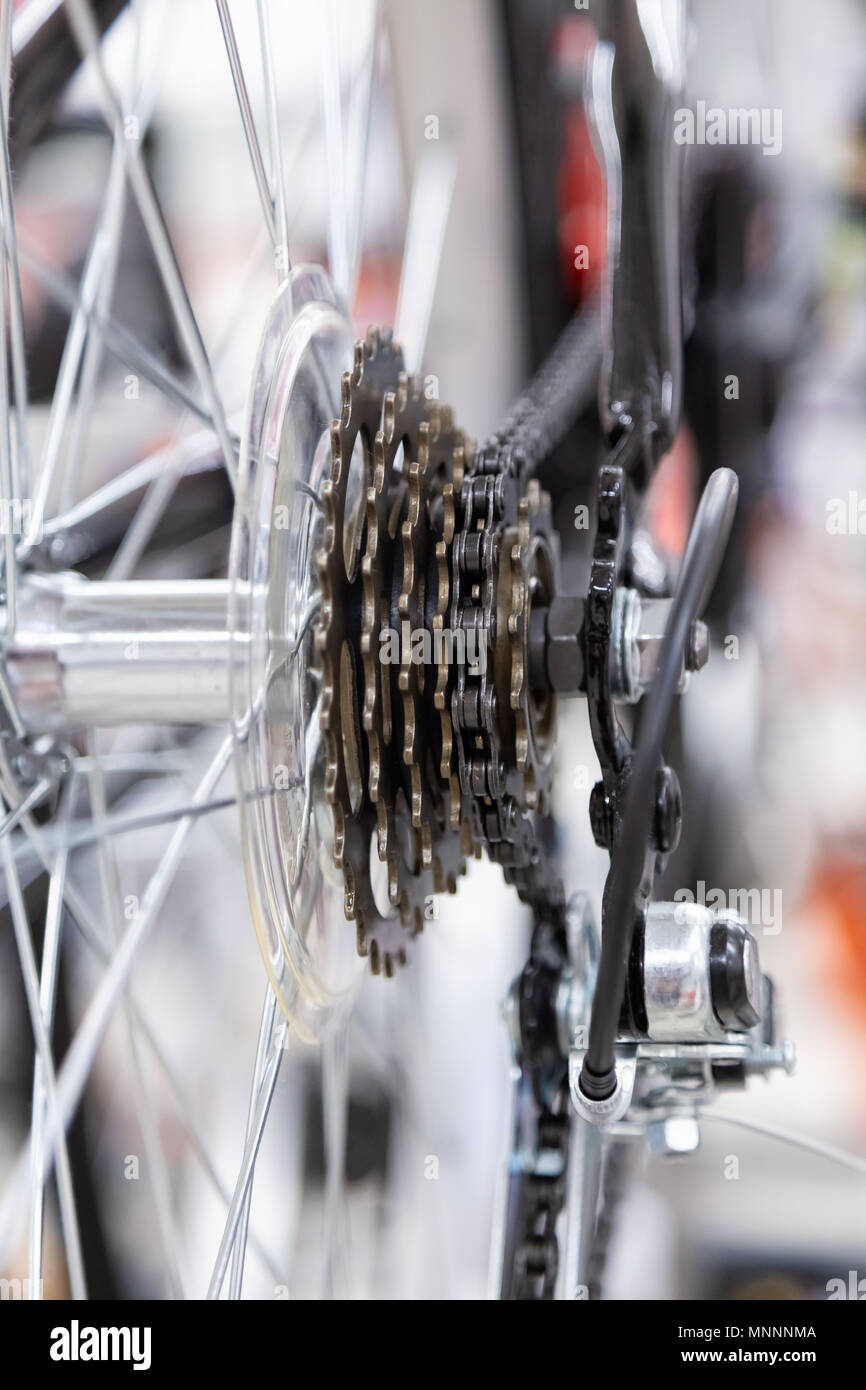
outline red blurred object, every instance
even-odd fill
[[[573,18],[559,26],[553,42],[555,68],[563,87],[578,94],[567,106],[564,125],[562,158],[559,175],[558,202],[559,215],[558,238],[564,282],[573,301],[578,304],[599,284],[606,260],[606,192],[602,173],[594,152],[590,127],[582,98],[584,74],[597,40],[595,28],[587,18]]]
[[[680,426],[671,449],[661,460],[653,476],[647,496],[646,513],[650,531],[656,543],[673,559],[679,559],[684,552],[696,500],[697,472],[697,456],[694,436],[686,423]]]
[[[855,1021],[866,1030],[866,905],[866,847],[859,845],[849,855],[844,846],[830,848],[816,870],[809,893],[809,902],[820,918],[831,923],[833,931],[830,983],[837,998],[841,1000]]]

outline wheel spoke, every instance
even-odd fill
[[[147,813],[107,815],[103,820],[84,819],[72,822],[64,838],[71,850],[98,844],[100,840],[156,828],[187,819],[198,819],[217,812],[236,807],[239,803],[236,795],[229,794],[200,803],[194,802]],[[245,801],[272,798],[276,793],[272,786],[245,794]],[[51,850],[60,839],[59,833],[50,829],[43,832],[45,845]],[[15,813],[15,825],[19,822],[22,814],[20,808]],[[302,783],[289,782],[287,790]],[[55,783],[46,783],[47,790],[51,790]]]
[[[122,113],[104,64],[98,33],[88,0],[65,0],[66,11],[77,43],[83,56],[91,60],[97,78],[103,112],[123,155],[128,181],[134,195],[185,347],[200,384],[233,486],[237,480],[237,460],[235,447],[229,432],[225,414],[198,324],[194,314],[166,225],[147,170],[141,159],[139,143],[124,138]]]
[[[854,1154],[802,1133],[747,1117],[743,1117],[712,1108],[703,1112],[701,1118],[735,1126],[778,1140],[836,1163],[858,1173],[866,1175],[866,1157]]]
[[[177,871],[186,841],[197,820],[195,815],[187,814],[178,824],[145,890],[138,915],[128,927],[88,1006],[83,1019],[68,1049],[58,1077],[57,1094],[62,1122],[67,1126],[74,1115],[107,1027],[125,988],[137,955],[157,916]],[[8,1248],[11,1232],[16,1227],[26,1170],[20,1159],[14,1169],[0,1211],[0,1265]],[[230,734],[224,741],[200,782],[193,799],[194,807],[208,801],[229,760],[234,740]],[[46,1173],[51,1170],[55,1157],[56,1131],[50,1143],[43,1146],[43,1166]]]
[[[28,397],[22,299],[8,142],[11,29],[11,7],[7,5],[4,9],[1,29],[0,78],[2,85],[2,110],[0,114],[0,140],[3,150],[3,159],[0,168],[0,201],[4,226],[4,250],[8,279],[10,341],[16,429],[12,477],[13,496],[19,499],[30,495]]]
[[[141,487],[147,490],[106,573],[106,578],[117,580],[129,578],[171,500],[177,485],[188,469],[212,456],[219,446],[211,429],[183,438],[181,421],[172,442],[120,474],[61,513],[43,523],[42,539],[48,539],[80,524]],[[90,320],[105,338],[108,349],[147,378],[173,402],[207,423],[208,412],[123,328],[96,310]],[[249,258],[232,311],[227,317],[214,357],[217,361],[231,340],[236,319],[248,303],[249,281],[261,257],[261,246],[255,246]],[[75,288],[65,285],[60,276],[42,265],[35,272],[45,277],[52,295],[64,308],[75,310]]]
[[[0,336],[0,446],[0,505],[9,523],[3,527],[3,580],[4,628],[7,639],[13,636],[16,623],[17,593],[17,567],[14,528],[11,522],[14,513],[15,495],[11,461],[11,438],[9,412],[5,318],[6,312],[5,277],[0,267],[0,281],[3,287],[0,296],[0,314],[3,320]]]
[[[14,6],[4,6],[0,15],[0,99],[4,119],[8,124],[11,74],[12,36],[12,14]]]
[[[130,577],[150,541],[167,509],[185,470],[181,454],[171,466],[152,481],[140,503],[119,547],[107,568],[105,576],[107,580],[120,581]]]
[[[21,548],[22,556],[32,549],[41,536],[47,505],[57,468],[80,367],[86,345],[89,325],[95,317],[99,290],[112,247],[111,229],[122,215],[125,186],[123,163],[116,148],[113,154],[106,195],[86,260],[76,307],[71,319],[64,347],[49,416],[49,422],[30,523]]]
[[[87,775],[93,766],[99,766],[104,775],[117,772],[143,774],[149,776],[180,776],[190,771],[190,759],[179,749],[149,750],[112,753],[100,753],[98,757],[88,755],[76,757],[72,763],[71,770],[73,774]]]
[[[201,431],[176,445],[168,445],[121,473],[74,506],[71,510],[45,522],[43,535],[45,540],[60,535],[88,521],[103,511],[140,489],[153,487],[171,469],[178,467],[180,477],[189,469],[206,460],[214,453],[215,437],[208,431]],[[126,577],[111,575],[113,579]]]
[[[94,308],[84,311],[85,320],[99,329],[109,350],[135,373],[142,376],[165,395],[172,403],[192,412],[195,416],[213,428],[213,422],[209,410],[199,402],[186,385],[173,374],[125,328],[109,316],[101,314]],[[49,266],[35,253],[22,245],[19,249],[20,262],[39,282],[56,304],[70,314],[76,313],[82,302],[76,286],[65,275]]]
[[[106,570],[106,579],[121,580],[131,576],[167,508],[185,470],[183,447],[180,441],[181,422],[172,444],[178,457],[154,477],[134,516],[118,549]],[[247,307],[249,282],[261,258],[261,251],[258,245],[253,250],[241,277],[235,303],[227,319],[214,354],[214,362],[218,363],[226,346],[232,341],[232,331],[237,320]]]
[[[275,218],[274,204],[262,153],[229,8],[228,0],[216,0],[216,5],[251,163],[268,233],[275,251],[278,251],[279,240]]]
[[[257,15],[267,117],[272,196],[276,222],[274,250],[278,284],[282,284],[291,269],[287,217],[285,186],[276,81],[274,69],[269,7],[266,0],[257,0]]]
[[[0,840],[4,840],[29,812],[41,803],[44,799],[56,786],[56,779],[47,777],[40,780],[22,800],[17,807],[10,809],[0,822]]]
[[[165,1256],[169,1287],[175,1299],[185,1297],[181,1274],[180,1240],[174,1213],[168,1167],[152,1095],[147,1084],[127,992],[123,998],[123,1012],[133,1076],[133,1096],[144,1147],[157,1221]],[[109,948],[113,951],[117,948],[117,924],[122,918],[123,902],[116,861],[110,838],[101,835],[97,843],[97,858]],[[94,756],[93,764],[87,773],[93,819],[98,823],[109,818],[104,781],[98,757],[95,731],[90,731],[86,738],[87,752]]]
[[[245,1134],[245,1145],[249,1142],[255,1126],[257,1102],[260,1092],[277,1013],[276,995],[268,984],[263,1003],[254,1069],[250,1093],[248,1113]],[[229,1291],[229,1299],[240,1300],[242,1293],[244,1266],[248,1234],[252,1189],[251,1181],[244,1198],[233,1247]]]
[[[13,927],[22,973],[35,1044],[40,1063],[40,1077],[47,1099],[47,1111],[50,1118],[51,1146],[56,1156],[56,1169],[61,1218],[72,1297],[79,1300],[86,1297],[86,1286],[70,1167],[58,1086],[46,1025],[40,1001],[40,985],[20,883],[8,838],[0,841],[0,855],[7,881]],[[45,1170],[38,1153],[31,1167],[31,1186],[36,1176]],[[27,1169],[22,1167],[22,1176],[26,1178]],[[44,1135],[41,1147],[44,1153]]]
[[[42,1277],[45,1179],[41,1159],[43,1130],[48,1097],[40,1055],[37,1051],[34,1061],[30,1155],[31,1159],[30,1224],[28,1245],[29,1255],[28,1273],[31,1298],[41,1297]],[[53,1023],[63,914],[63,900],[68,856],[65,848],[61,848],[50,874],[45,920],[39,993],[41,1010],[47,1036],[50,1040]],[[57,819],[61,827],[66,824],[71,810],[71,798],[67,791],[62,800]]]
[[[20,285],[17,275],[17,259],[14,255],[15,234],[9,174],[6,114],[0,109],[0,140],[4,146],[0,165],[0,217],[3,227],[3,246],[0,261],[0,416],[0,506],[3,512],[3,559],[5,626],[7,637],[14,632],[16,616],[17,578],[14,529],[15,509],[22,510],[20,454],[26,440],[26,378],[23,372],[23,337],[21,333]],[[10,341],[13,363],[13,386],[16,396],[16,448],[13,456],[9,396],[6,326],[7,316],[10,324]],[[24,411],[22,428],[22,402]]]
[[[288,1037],[288,1025],[284,1017],[278,1021],[275,1010],[268,1043],[264,1051],[261,1075],[254,1077],[255,1107],[230,1207],[207,1294],[209,1300],[219,1299],[229,1261],[253,1179],[256,1162]]]
[[[79,380],[77,400],[67,447],[60,500],[60,510],[67,510],[76,500],[83,453],[105,345],[99,323],[91,319],[88,323],[87,338]],[[122,240],[126,195],[126,186],[122,161],[116,144],[112,152],[112,169],[109,176],[109,187],[117,164],[120,190],[116,199],[107,198],[103,231],[107,246],[94,302],[96,319],[105,316],[110,311]],[[138,82],[138,61],[141,45],[141,8],[133,4],[132,14],[136,32],[129,83],[130,108],[138,112],[140,140],[144,139],[150,124],[153,91],[145,95],[144,85]]]
[[[0,701],[5,711],[12,732],[17,739],[23,739],[25,732],[24,725],[9,683],[5,669],[2,662],[0,662]]]
[[[220,1178],[194,1117],[193,1105],[167,1059],[150,1025],[130,990],[128,1003],[136,1028],[149,1049],[165,1080],[176,1107],[178,1118],[194,1152],[218,1196],[228,1209],[232,1196]],[[104,942],[89,906],[69,878],[65,877],[63,888],[64,906],[86,945],[104,967],[111,965],[112,952]],[[44,847],[45,832],[25,816],[21,827],[33,845],[46,873],[53,874],[57,860],[52,863]],[[282,1283],[283,1279],[258,1237],[254,1233],[250,1235],[250,1244],[275,1283]]]
[[[86,336],[76,402],[67,448],[60,497],[60,510],[67,510],[75,503],[87,429],[90,419],[105,342],[98,321],[108,313],[112,297],[119,253],[125,202],[125,182],[122,163],[114,150],[112,158],[112,173],[109,177],[109,188],[112,192],[113,172],[116,162],[118,190],[107,198],[103,231],[106,247],[93,302],[93,313],[88,316]]]

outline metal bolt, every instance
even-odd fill
[[[590,820],[593,836],[597,845],[601,848],[610,849],[612,841],[612,809],[603,782],[599,781],[594,786],[590,795],[589,808]]]
[[[770,1069],[777,1069],[782,1070],[789,1076],[794,1074],[797,1060],[795,1044],[790,1040],[784,1040],[780,1046],[764,1047],[756,1058],[746,1058],[745,1067],[748,1072],[765,1072]]]
[[[646,1139],[650,1152],[663,1156],[674,1157],[695,1152],[700,1147],[700,1131],[697,1119],[692,1115],[681,1114],[669,1116],[662,1120],[653,1121],[647,1126]]]
[[[656,673],[659,655],[672,603],[672,599],[644,597],[631,588],[617,588],[614,601],[610,672],[612,691],[616,698],[635,703],[650,688]],[[686,680],[686,673],[700,670],[707,662],[709,655],[709,633],[705,623],[697,619],[690,628],[684,656],[684,665],[678,689],[683,690]]]
[[[580,691],[584,680],[584,665],[580,638],[584,615],[584,601],[576,597],[560,596],[553,599],[547,611],[546,636],[546,672],[551,689],[566,695],[575,695]]]
[[[695,620],[691,626],[686,651],[685,667],[687,671],[694,672],[701,670],[707,663],[710,649],[709,642],[709,631],[706,624],[700,620]]]
[[[680,837],[682,817],[682,798],[678,778],[673,768],[666,766],[659,770],[656,781],[656,793],[653,824],[653,845],[659,854],[670,854],[676,849]]]

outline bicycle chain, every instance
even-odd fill
[[[456,738],[459,778],[467,820],[523,901],[536,908],[562,906],[562,887],[552,878],[535,821],[547,814],[551,776],[552,701],[533,709],[526,667],[531,599],[549,599],[556,590],[558,557],[549,499],[531,476],[563,438],[590,399],[596,383],[600,356],[597,305],[593,300],[571,322],[527,390],[514,403],[500,427],[477,452],[460,493],[453,557],[451,627],[476,632],[489,656],[482,670],[459,667],[451,694],[451,720]],[[504,647],[509,648],[510,685],[503,679]]]
[[[510,1270],[506,1272],[503,1289],[507,1297],[518,1300],[550,1299],[554,1296],[559,1260],[556,1226],[566,1198],[571,1109],[567,1077],[567,1062],[561,1051],[555,1008],[558,984],[568,963],[568,933],[564,908],[537,908],[528,959],[517,983],[514,998],[520,1037],[519,1060],[524,1084],[529,1086],[536,1115],[531,1169],[520,1166],[520,1184],[514,1205],[515,1229],[506,1246],[512,1253]]]
[[[559,1265],[559,1255],[556,1226],[565,1202],[571,1117],[568,1108],[570,1104],[566,1087],[562,1091],[557,1110],[544,1110],[539,1117],[536,1130],[536,1170],[524,1178],[524,1195],[527,1206],[522,1223],[522,1232],[515,1250],[512,1296],[515,1301],[551,1300],[554,1295]]]
[[[556,1228],[567,1194],[568,1152],[574,1118],[570,1113],[569,1089],[564,1085],[557,1098],[555,1108],[541,1111],[536,1130],[535,1171],[524,1178],[524,1211],[520,1238],[515,1249],[511,1298],[517,1301],[549,1301],[554,1298],[559,1270],[559,1250]],[[612,1239],[616,1228],[616,1213],[626,1185],[631,1156],[627,1140],[611,1139],[603,1156],[597,1206],[594,1215],[594,1225],[587,1259],[585,1296],[591,1300],[601,1299]]]

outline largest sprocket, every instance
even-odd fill
[[[358,947],[376,973],[406,962],[408,945],[435,913],[434,893],[455,890],[473,842],[438,773],[442,755],[441,712],[434,714],[438,738],[425,735],[434,713],[435,679],[412,659],[414,638],[433,635],[428,600],[439,614],[447,610],[450,571],[441,551],[453,531],[454,468],[461,477],[464,442],[444,409],[426,399],[417,380],[404,374],[402,355],[389,333],[371,329],[365,341],[356,345],[353,370],[342,378],[342,416],[331,428],[331,473],[323,488],[324,534],[317,560],[322,586],[322,611],[316,639],[323,663],[321,722],[327,750],[325,792],[333,811],[335,864],[343,871],[345,916],[356,923]],[[373,875],[378,870],[382,880],[377,893]]]

